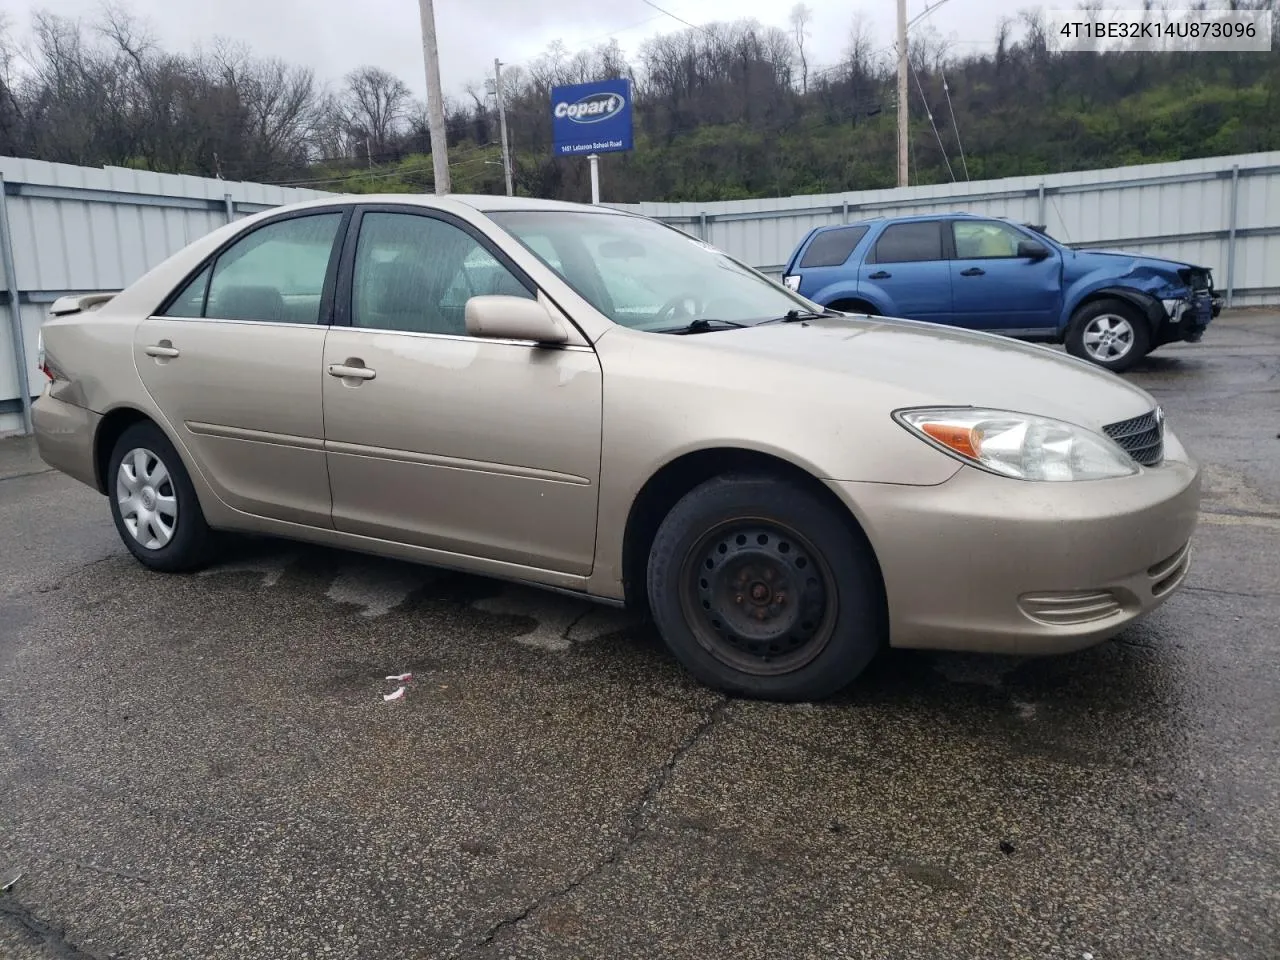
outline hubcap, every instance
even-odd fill
[[[1083,335],[1083,343],[1086,353],[1093,359],[1104,362],[1112,362],[1123,357],[1132,349],[1134,340],[1134,330],[1130,321],[1123,317],[1111,314],[1103,314],[1094,318],[1086,325]]]
[[[791,672],[812,661],[826,647],[835,625],[835,588],[827,564],[805,538],[782,526],[762,521],[733,521],[711,530],[686,554],[681,571],[681,602],[687,621],[700,645],[722,662],[738,670],[758,675],[777,675]]]
[[[178,513],[178,502],[171,476],[165,465],[155,453],[143,448],[135,448],[127,453],[121,462],[117,475],[117,504],[123,524],[134,540],[147,549],[158,550],[170,543],[176,528]]]

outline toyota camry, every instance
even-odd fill
[[[33,412],[44,460],[102,493],[125,546],[154,571],[189,571],[209,561],[222,531],[275,535],[515,580],[649,611],[671,652],[700,680],[734,694],[785,700],[821,699],[847,686],[885,645],[1028,654],[1066,652],[1102,641],[1164,601],[1186,577],[1199,500],[1199,470],[1148,394],[1111,373],[1039,346],[929,324],[832,312],[668,225],[609,209],[507,197],[392,197],[328,198],[237,221],[189,245],[121,292],[63,298],[43,326],[40,364],[48,380]]]

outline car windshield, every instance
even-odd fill
[[[679,231],[655,221],[620,214],[567,211],[510,211],[489,213],[490,217],[544,262],[603,314],[622,326],[649,331],[682,331],[698,320],[724,322],[701,329],[726,329],[775,319],[796,310],[806,313],[814,307],[723,253]]]

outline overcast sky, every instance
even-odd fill
[[[359,64],[376,64],[401,76],[420,97],[425,87],[417,0],[122,0],[124,5],[146,20],[165,48],[186,51],[218,35],[248,43],[256,52],[311,66],[321,81],[335,81]],[[445,93],[458,96],[469,81],[482,81],[496,56],[513,65],[534,58],[554,40],[562,39],[571,51],[616,37],[629,56],[634,56],[645,36],[684,29],[681,23],[636,0],[434,0]],[[873,26],[881,43],[892,44],[896,9],[892,0],[806,0],[812,11],[810,69],[836,61],[845,45],[852,20],[860,12]],[[955,44],[957,52],[989,46],[999,16],[1041,4],[1033,0],[948,0],[926,21]],[[794,0],[655,0],[660,7],[694,24],[748,17],[784,28]],[[27,35],[32,10],[47,9],[66,16],[91,19],[101,10],[102,0],[0,0],[0,5],[19,36]],[[909,17],[925,10],[925,0],[908,0]]]

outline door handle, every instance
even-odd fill
[[[892,274],[885,271],[881,270],[874,273],[870,274],[868,278],[874,280],[888,279],[891,278]]]
[[[960,276],[968,277],[985,275],[985,270],[977,267],[971,267],[960,272]]]
[[[328,366],[328,375],[343,379],[371,380],[376,377],[376,372],[372,369],[365,366],[357,359],[351,358],[344,364],[333,364]]]
[[[146,355],[156,358],[172,359],[180,356],[180,351],[172,346],[169,341],[165,340],[156,345],[149,345],[144,348]]]

